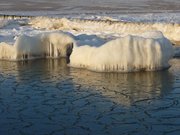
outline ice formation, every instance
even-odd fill
[[[53,57],[53,58],[60,57],[65,57],[70,55],[72,51],[74,41],[73,38],[66,34],[62,33],[44,33],[39,35],[31,36],[23,35],[18,37],[15,42],[14,45],[10,45],[5,43],[0,43],[0,59],[13,60],[20,60],[36,58]]]
[[[156,23],[130,22],[126,22],[107,20],[90,20],[70,19],[72,20],[65,18],[56,18],[40,17],[36,17],[38,18],[33,18],[30,22],[31,25],[36,28],[45,28],[49,30],[55,29],[66,30],[84,31],[86,30],[94,32],[92,33],[99,32],[104,32],[112,34],[113,33],[118,33],[124,35],[130,35],[128,34],[134,35],[138,35],[147,31],[151,31],[152,30],[157,31],[161,31],[171,42],[176,43],[180,41],[180,24],[172,23]]]
[[[168,62],[171,57],[173,57],[174,51],[172,46],[169,40],[165,38],[161,32],[150,32],[143,34],[140,36],[136,36],[130,35],[123,37],[110,41],[99,47],[92,47],[87,45],[83,46],[75,46],[70,57],[70,63],[69,65],[73,67],[84,68],[95,71],[102,72],[130,72],[143,70],[148,71],[154,70],[158,70],[169,67],[169,66]]]
[[[8,20],[2,19],[0,17],[0,28],[3,28],[4,27],[9,23]]]

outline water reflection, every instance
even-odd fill
[[[139,100],[148,99],[165,95],[172,90],[174,79],[174,75],[170,72],[168,70],[156,72],[148,72],[126,73],[97,73],[89,71],[82,69],[76,69],[67,67],[67,63],[66,59],[49,59],[47,60],[38,60],[22,62],[14,62],[0,61],[0,66],[1,76],[4,76],[5,79],[7,75],[8,76],[14,76],[18,84],[26,84],[34,82],[39,83],[46,83],[46,85],[56,85],[62,81],[66,81],[66,85],[68,85],[80,91],[82,90],[86,91],[87,90],[93,93],[97,93],[107,98],[108,98],[114,102],[128,106]]]
[[[96,73],[81,69],[69,68],[66,63],[67,63],[66,59],[53,59],[45,60],[37,60],[22,62],[14,62],[0,61],[0,133],[4,135],[7,134],[27,134],[52,135],[56,134],[60,135],[67,134],[73,135],[96,134],[100,134],[107,135],[111,134],[115,135],[124,134],[156,134],[170,132],[179,132],[178,128],[179,120],[179,83],[180,83],[179,60],[172,61],[173,66],[169,70],[157,72],[120,73]],[[158,128],[155,127],[159,124]]]
[[[147,72],[127,73],[96,73],[90,72],[86,70],[74,70],[70,72],[73,77],[73,83],[81,85],[85,89],[89,89],[97,91],[97,90],[104,96],[108,97],[115,102],[119,104],[130,105],[134,103],[135,101],[162,96],[166,94],[172,90],[172,87],[174,79],[173,75],[169,72],[168,71],[154,72]]]
[[[68,68],[66,63],[66,59],[42,59],[40,60],[21,61],[17,62],[1,61],[0,62],[0,69],[1,75],[2,73],[4,77],[11,75],[15,77],[19,83],[24,83],[30,81],[39,80],[50,79],[52,82],[57,80],[57,77],[59,80],[61,76],[65,76],[69,74],[69,68]]]

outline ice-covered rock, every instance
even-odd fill
[[[150,32],[148,33],[143,34],[140,36],[134,36],[130,35],[110,41],[99,47],[92,47],[88,45],[82,46],[75,46],[70,57],[70,66],[80,68],[84,68],[95,71],[102,72],[130,72],[143,70],[147,71],[158,70],[163,69],[169,67],[168,61],[173,57],[174,53],[173,47],[172,46],[169,40],[165,38],[161,32]]]
[[[20,60],[36,58],[50,57],[54,58],[61,57],[65,57],[70,55],[72,51],[74,40],[73,38],[66,34],[62,33],[45,33],[41,34],[33,36],[22,35],[17,38],[14,44],[15,45],[9,45],[5,43],[0,43],[0,59],[15,60]]]

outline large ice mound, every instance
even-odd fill
[[[75,46],[70,57],[70,63],[69,65],[73,67],[84,68],[94,71],[103,72],[130,72],[143,70],[146,71],[158,70],[169,67],[168,60],[173,57],[174,51],[172,46],[169,40],[165,38],[161,32],[150,32],[143,34],[140,36],[136,36],[130,35],[123,37],[110,41],[99,47],[92,47],[88,45],[82,46]]]
[[[33,36],[22,35],[18,37],[13,46],[6,43],[0,43],[0,59],[13,60],[22,60],[36,58],[53,57],[51,58],[64,57],[69,57],[72,51],[74,41],[75,40],[68,35],[63,33],[45,33],[41,34]]]
[[[13,46],[6,43],[0,43],[0,59],[11,60],[26,60],[36,58],[47,58],[70,57],[70,66],[80,68],[84,68],[95,71],[102,72],[130,72],[143,70],[148,71],[154,70],[158,70],[169,67],[168,61],[172,58],[174,54],[174,50],[169,40],[165,38],[161,32],[149,32],[136,36],[130,35],[112,40],[98,47],[89,45],[77,46],[76,41],[72,37],[67,34],[60,32],[62,33],[44,33],[33,36],[22,35],[17,38]]]

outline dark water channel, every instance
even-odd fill
[[[53,60],[37,60],[25,62],[14,62],[0,61],[0,135],[89,135],[154,135],[180,135],[180,59],[175,59],[171,61],[172,67],[168,70],[164,71],[152,72],[124,73],[96,73],[81,69],[67,68],[65,59],[55,59]]]

